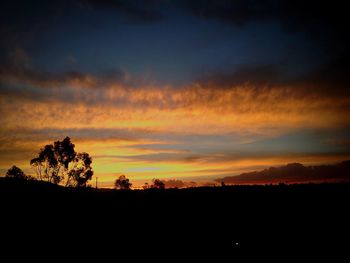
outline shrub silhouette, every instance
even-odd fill
[[[153,179],[152,181],[153,183],[151,187],[152,188],[161,189],[165,189],[165,185],[164,182],[159,179]]]
[[[131,182],[130,184],[128,177],[127,179],[125,175],[120,175],[118,179],[116,179],[115,183],[115,187],[116,189],[129,190],[131,188],[132,184]]]
[[[14,165],[15,166],[13,166],[9,169],[8,170],[6,174],[6,177],[10,178],[14,178],[18,179],[27,180],[28,178],[22,170],[18,167]]]

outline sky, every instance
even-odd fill
[[[69,136],[76,146],[76,151],[87,151],[93,158],[93,168],[101,186],[110,187],[120,174],[125,174],[136,187],[155,178],[188,182],[207,183],[219,178],[294,162],[310,165],[336,163],[350,158],[349,30],[347,26],[347,10],[342,2],[337,0],[324,4],[319,1],[298,1],[250,0],[180,1],[161,0],[129,1],[124,0],[26,1],[2,1],[0,32],[0,175],[13,165],[17,165],[27,173],[33,173],[29,163],[44,145]]]

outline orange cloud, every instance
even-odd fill
[[[255,166],[267,166],[296,161],[322,162],[340,160],[339,155],[333,154],[326,158],[312,154],[305,156],[291,156],[287,153],[261,158],[252,157],[255,153],[240,159],[232,159],[227,150],[219,150],[225,144],[233,147],[268,138],[278,137],[293,131],[307,129],[321,130],[347,127],[350,122],[350,97],[332,97],[310,92],[306,94],[303,90],[292,87],[263,87],[257,88],[251,85],[245,85],[227,88],[195,84],[181,88],[149,86],[135,88],[118,81],[101,81],[89,76],[65,78],[60,82],[50,76],[44,81],[39,78],[32,80],[28,72],[20,77],[16,75],[12,78],[2,76],[2,81],[7,81],[6,88],[0,91],[0,112],[1,116],[0,147],[1,159],[0,166],[3,170],[15,162],[29,170],[29,159],[44,145],[67,135],[72,137],[80,151],[86,151],[92,154],[95,173],[101,175],[100,181],[106,184],[110,183],[117,174],[124,173],[141,183],[152,178],[186,178],[191,179],[203,176],[207,178],[225,174],[228,170],[237,171]],[[153,144],[168,144],[168,148],[146,146]],[[99,83],[105,87],[98,88]],[[235,136],[225,136],[231,133]],[[242,153],[236,151],[236,156]]]
[[[104,128],[147,128],[166,131],[183,132],[193,128],[198,132],[209,132],[247,130],[262,132],[267,129],[275,129],[279,130],[303,127],[314,127],[318,128],[340,126],[348,124],[349,118],[348,109],[350,105],[350,98],[334,98],[322,97],[315,94],[304,97],[300,94],[294,93],[292,88],[268,89],[257,90],[251,87],[244,86],[229,90],[214,89],[207,89],[199,87],[190,87],[181,89],[159,88],[130,89],[126,88],[112,88],[104,90],[87,90],[83,88],[72,88],[68,89],[73,93],[74,103],[68,103],[64,99],[56,100],[53,93],[52,100],[37,101],[33,100],[10,99],[6,96],[1,97],[1,111],[6,114],[2,124],[9,128],[20,125],[24,127],[44,127],[59,128],[64,124],[66,128],[81,128],[85,127]],[[64,94],[65,88],[60,91]],[[97,105],[94,101],[100,101]]]

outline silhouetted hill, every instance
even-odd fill
[[[228,184],[259,184],[282,183],[297,183],[320,182],[350,182],[350,161],[345,161],[335,165],[306,166],[299,163],[292,163],[279,167],[272,167],[259,171],[244,173],[236,176],[232,176],[216,179],[216,181]]]
[[[0,177],[0,189],[3,191],[7,190],[7,191],[11,190],[20,191],[25,191],[29,189],[35,189],[40,191],[44,190],[47,191],[51,191],[57,189],[63,189],[64,187],[59,185],[53,184],[45,181],[33,180],[25,180],[21,179],[4,177]]]
[[[349,225],[348,200],[350,200],[350,184],[311,184],[289,185],[204,187],[185,189],[174,189],[160,190],[156,189],[127,191],[66,188],[33,181],[25,181],[19,182],[15,180],[0,179],[0,187],[2,239],[7,241],[6,249],[16,243],[16,248],[30,248],[30,251],[44,251],[59,254],[65,243],[71,249],[99,257],[106,255],[113,255],[127,251],[167,251],[169,255],[186,256],[187,252],[204,255],[210,253],[232,257],[243,255],[248,258],[253,255],[274,254],[280,251],[289,255],[294,253],[334,251],[341,252],[347,249],[348,242],[344,242],[349,236]]]

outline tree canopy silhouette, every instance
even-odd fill
[[[61,141],[57,141],[53,144],[47,145],[41,149],[37,157],[32,159],[30,163],[36,173],[39,180],[44,180],[56,184],[62,183],[66,178],[65,186],[85,187],[88,180],[91,180],[93,173],[91,165],[92,160],[88,153],[78,153],[74,150],[75,146],[68,136]]]
[[[88,180],[92,180],[91,179],[93,175],[92,166],[91,168],[92,159],[89,155],[89,154],[84,152],[82,153],[78,153],[75,157],[73,161],[73,166],[68,173],[68,177],[66,185],[73,186],[81,187],[85,187]]]
[[[132,184],[131,182],[130,184],[128,177],[127,179],[125,175],[120,175],[118,179],[116,179],[115,183],[115,187],[116,189],[129,190],[131,188]]]

